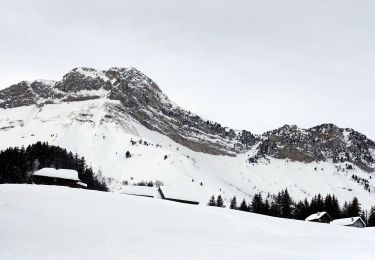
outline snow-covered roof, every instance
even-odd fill
[[[359,221],[363,223],[364,227],[365,225],[365,224],[361,218],[362,217],[351,217],[347,218],[343,218],[334,220],[329,223],[331,224],[347,226],[352,225],[359,220]]]
[[[200,200],[201,194],[201,190],[197,187],[191,185],[188,185],[184,186],[161,186],[159,187],[161,190],[165,198],[168,199],[183,200],[188,201],[199,202]]]
[[[306,218],[305,221],[311,221],[320,219],[323,215],[327,214],[329,216],[326,212],[318,212],[316,213],[311,215]]]
[[[130,195],[144,196],[151,197],[155,197],[156,189],[155,187],[143,186],[134,186],[128,185],[130,186],[124,186],[122,189],[122,193]]]
[[[59,169],[57,170],[53,168],[43,168],[33,173],[35,174],[32,175],[39,176],[50,177],[63,179],[67,179],[71,180],[80,181],[80,180],[78,177],[78,172],[74,170],[68,169]]]
[[[82,187],[86,187],[87,189],[87,184],[80,181],[79,181],[75,184],[82,186]]]

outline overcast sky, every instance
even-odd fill
[[[114,66],[138,68],[153,79],[170,98],[182,106],[202,116],[232,127],[259,133],[279,127],[285,124],[296,124],[302,127],[311,127],[320,123],[331,122],[343,127],[351,127],[375,139],[375,0],[319,0],[309,1],[297,0],[221,1],[217,0],[187,1],[174,0],[164,1],[124,0],[120,1],[76,0],[66,1],[0,0],[0,89],[23,80],[44,79],[61,79],[64,74],[73,68],[83,66],[104,69]]]

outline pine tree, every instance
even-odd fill
[[[341,212],[340,205],[337,198],[333,195],[332,198],[331,212],[329,213],[332,218],[332,219],[336,219],[341,217],[342,213]]]
[[[317,197],[317,212],[321,212],[324,211],[324,203],[322,195],[319,193]]]
[[[319,211],[318,209],[317,200],[317,196],[315,195],[311,200],[309,209],[310,213],[311,214],[315,213]]]
[[[331,217],[332,207],[332,198],[330,194],[327,194],[324,200],[324,211],[326,211]]]
[[[307,217],[312,214],[313,214],[311,211],[309,202],[308,201],[306,197],[305,200],[303,202],[305,210],[306,210],[305,215]]]
[[[252,212],[262,214],[264,214],[264,207],[261,193],[256,193],[258,194],[255,194],[252,200],[251,205]]]
[[[347,201],[345,201],[341,212],[342,212],[341,217],[344,218],[349,217],[348,211],[349,207],[349,205]]]
[[[264,213],[262,214],[269,215],[270,215],[270,204],[268,200],[269,199],[266,199],[264,205]]]
[[[292,216],[292,206],[293,202],[289,194],[287,189],[285,189],[281,194],[281,212],[280,216],[283,218],[291,218]]]
[[[360,204],[357,198],[358,197],[354,197],[352,201],[348,207],[348,217],[356,217],[360,215],[361,209]]]
[[[368,219],[368,226],[370,227],[374,227],[375,225],[375,206],[374,206],[372,207],[371,208],[370,213]]]
[[[222,195],[218,195],[216,203],[216,206],[219,207],[224,208],[225,206],[223,202],[223,200],[221,196]]]
[[[294,218],[300,220],[305,220],[307,217],[308,216],[307,209],[304,202],[300,201],[299,202],[295,204]]]
[[[217,204],[215,200],[215,196],[213,194],[208,203],[208,206],[217,206]]]
[[[269,214],[270,216],[279,217],[280,215],[279,208],[276,202],[274,201],[276,200],[272,200],[270,204],[269,210]]]
[[[237,209],[237,201],[236,196],[234,196],[230,203],[230,209]]]
[[[242,203],[240,205],[239,210],[244,211],[249,211],[249,209],[247,205],[247,203],[245,199],[243,199]]]

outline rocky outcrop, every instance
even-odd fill
[[[257,162],[260,158],[264,158],[268,156],[281,159],[287,159],[304,162],[323,161],[331,160],[335,163],[344,162],[349,162],[368,172],[374,171],[375,158],[371,151],[375,151],[375,143],[364,135],[357,132],[352,129],[346,128],[340,128],[332,124],[322,124],[309,129],[301,129],[296,126],[291,126],[287,125],[275,130],[268,132],[263,135],[256,154],[248,160],[251,162]]]

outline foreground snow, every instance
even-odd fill
[[[0,185],[0,259],[289,259],[351,259],[375,259],[375,228],[360,229],[330,225],[274,218],[260,215],[211,207],[187,205],[162,200],[110,193],[105,193],[61,187],[29,185]]]

